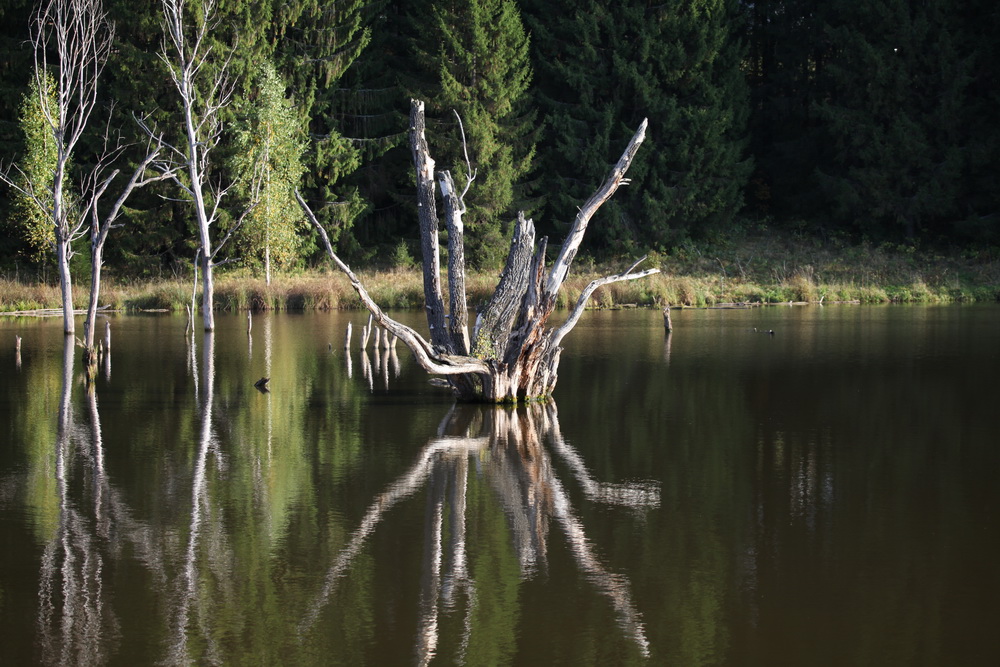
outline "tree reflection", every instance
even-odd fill
[[[437,654],[441,630],[440,616],[465,608],[457,658],[461,662],[477,626],[473,616],[485,602],[479,599],[477,582],[468,565],[467,525],[471,512],[467,498],[470,469],[489,483],[507,518],[507,530],[518,560],[521,580],[529,579],[547,566],[550,523],[560,528],[577,566],[590,583],[612,603],[619,629],[635,644],[642,656],[649,656],[649,646],[641,617],[632,600],[628,578],[608,570],[589,538],[564,485],[556,474],[549,453],[542,443],[547,441],[570,462],[570,470],[589,499],[640,509],[659,505],[659,486],[649,482],[611,485],[597,482],[585,467],[579,454],[562,438],[555,404],[534,404],[516,409],[456,405],[440,424],[438,434],[420,452],[415,463],[373,500],[358,526],[330,565],[322,588],[300,627],[300,633],[310,629],[336,594],[338,586],[380,522],[393,507],[426,486],[428,494],[424,533],[425,542],[415,651],[418,664],[428,664]]]
[[[38,627],[43,660],[49,664],[104,664],[110,653],[110,645],[117,633],[118,623],[105,594],[105,562],[99,542],[107,538],[111,519],[104,468],[104,457],[96,395],[91,384],[87,391],[91,430],[89,434],[76,421],[73,413],[72,392],[74,381],[74,338],[68,335],[64,341],[62,387],[58,416],[55,475],[58,500],[58,519],[55,533],[44,547],[40,570]],[[83,459],[93,499],[88,509],[70,501],[70,483],[76,455]]]
[[[206,630],[208,613],[206,596],[200,595],[199,548],[206,516],[212,514],[207,482],[207,469],[209,456],[215,449],[215,440],[212,423],[215,376],[214,337],[213,332],[205,332],[202,349],[204,376],[202,384],[201,409],[201,425],[192,484],[191,516],[183,570],[173,622],[172,641],[168,660],[170,664],[188,664],[193,662],[189,645],[190,627],[193,621],[205,640],[211,655],[214,647]],[[197,354],[192,351],[192,360]],[[197,366],[193,365],[195,371],[197,376]]]

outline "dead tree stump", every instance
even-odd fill
[[[427,145],[423,101],[411,101],[410,127],[411,147],[417,178],[417,209],[421,233],[423,278],[429,339],[389,317],[368,294],[358,277],[334,252],[328,236],[299,192],[296,199],[319,234],[331,259],[351,282],[373,319],[412,350],[418,363],[431,374],[443,375],[460,401],[512,402],[548,399],[557,384],[561,342],[578,321],[595,289],[610,283],[641,278],[660,271],[655,268],[636,271],[643,258],[621,273],[592,281],[582,293],[566,321],[558,327],[546,326],[593,214],[621,186],[630,183],[625,175],[645,135],[647,124],[644,120],[604,182],[577,211],[574,223],[551,269],[546,267],[547,238],[536,241],[533,222],[520,213],[515,223],[507,260],[493,296],[477,318],[470,335],[464,281],[463,199],[470,183],[460,194],[449,171],[436,171]],[[446,316],[440,273],[439,223],[435,195],[435,175],[444,205],[448,244],[449,312]]]

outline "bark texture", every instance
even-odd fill
[[[536,240],[533,222],[520,213],[514,227],[507,260],[493,296],[478,317],[470,339],[468,332],[464,274],[463,213],[466,207],[448,171],[435,174],[425,135],[424,104],[415,100],[411,104],[410,126],[411,146],[417,178],[418,210],[422,243],[425,298],[430,340],[387,316],[370,297],[357,277],[335,254],[325,232],[300,195],[298,200],[320,235],[332,260],[347,276],[376,321],[399,338],[413,351],[418,363],[431,374],[444,375],[460,401],[513,402],[549,399],[557,383],[561,341],[578,322],[593,291],[604,284],[646,277],[659,269],[636,270],[642,259],[623,273],[594,280],[584,291],[566,322],[556,328],[546,326],[593,214],[621,186],[629,183],[625,175],[646,133],[646,120],[642,123],[603,184],[578,211],[573,226],[551,268],[546,271],[547,238]],[[435,175],[440,186],[448,238],[449,258],[449,316],[445,313],[441,287],[439,225],[434,191]]]

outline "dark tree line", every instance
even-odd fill
[[[502,262],[515,212],[525,209],[543,235],[565,232],[580,204],[607,173],[609,159],[647,116],[650,136],[631,169],[632,184],[600,211],[583,251],[600,257],[651,248],[667,250],[688,240],[728,233],[752,220],[812,233],[899,243],[984,246],[1000,243],[1000,98],[996,36],[1000,31],[1000,8],[985,0],[891,0],[810,2],[806,0],[670,0],[666,2],[606,2],[595,0],[292,0],[219,0],[219,24],[211,36],[221,47],[233,47],[234,102],[226,111],[222,157],[237,151],[240,124],[261,93],[260,68],[270,62],[280,76],[306,139],[301,190],[348,261],[403,261],[416,254],[415,193],[407,136],[409,99],[425,99],[438,167],[450,169],[460,184],[472,177],[466,235],[470,263],[488,267]],[[105,74],[102,104],[114,103],[113,126],[132,133],[134,116],[145,117],[169,135],[179,106],[157,55],[162,39],[160,4],[106,0],[119,40]],[[142,191],[126,212],[131,231],[109,244],[106,261],[111,269],[132,274],[189,270],[196,244],[191,210],[165,184]],[[26,40],[34,1],[2,0],[0,4],[0,160],[21,160],[26,145],[20,122],[32,59]],[[0,264],[35,269],[8,196],[0,212],[7,225],[0,247]],[[298,262],[315,261],[321,252],[313,231],[299,226]],[[235,161],[221,158],[212,166],[218,180],[237,180]],[[73,158],[81,166],[87,161],[87,141]]]

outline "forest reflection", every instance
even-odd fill
[[[189,455],[160,462],[162,479],[146,501],[162,507],[152,515],[132,506],[107,472],[97,382],[86,382],[74,366],[74,341],[67,337],[63,350],[61,386],[54,452],[54,501],[58,508],[49,539],[44,544],[39,571],[37,627],[40,658],[46,664],[104,664],[120,652],[131,622],[124,600],[142,600],[145,628],[157,628],[157,662],[169,664],[224,663],[250,649],[232,646],[233,635],[268,633],[275,618],[256,619],[253,589],[266,588],[269,607],[279,611],[281,635],[263,637],[273,658],[285,648],[310,656],[330,619],[324,615],[375,533],[395,506],[421,492],[426,499],[419,593],[410,602],[417,621],[412,630],[415,662],[426,665],[442,651],[443,617],[460,618],[458,638],[450,637],[447,658],[463,662],[475,634],[489,634],[489,624],[476,619],[506,612],[489,593],[470,562],[470,553],[498,548],[497,535],[471,536],[468,525],[482,520],[483,504],[468,502],[470,481],[491,492],[497,510],[485,510],[506,517],[501,549],[514,555],[520,582],[548,572],[551,535],[558,531],[581,576],[606,603],[623,637],[643,656],[649,656],[649,641],[627,577],[610,569],[591,540],[570,496],[640,511],[660,505],[657,482],[605,483],[593,476],[580,454],[562,436],[554,403],[511,408],[453,405],[411,465],[371,501],[360,522],[329,555],[328,565],[314,564],[304,576],[316,585],[283,587],[272,580],[276,536],[267,526],[248,542],[243,535],[253,522],[276,523],[269,487],[274,427],[273,394],[262,392],[264,428],[256,432],[260,447],[241,451],[231,441],[235,406],[217,391],[215,335],[191,332],[187,337],[185,369],[195,390],[183,400],[195,403]],[[368,387],[399,372],[394,350],[376,350],[374,363],[362,356]],[[116,571],[139,564],[150,587],[142,591],[115,590]],[[232,486],[242,482],[229,471],[230,467],[251,468],[249,494]],[[264,319],[265,372],[270,374],[271,325]],[[571,494],[555,468],[566,471],[581,493]],[[74,387],[85,393],[82,414],[74,412]],[[232,506],[236,496],[251,503],[250,515]],[[362,602],[385,589],[370,582]],[[103,361],[105,378],[110,377],[110,355]],[[350,592],[346,605],[358,603],[357,592]],[[260,537],[267,543],[264,553],[257,554]]]
[[[425,381],[406,354],[369,346],[366,357],[339,344],[346,317],[262,316],[248,329],[235,319],[209,336],[162,317],[121,318],[112,373],[108,355],[89,383],[77,349],[47,322],[25,331],[22,365],[4,386],[9,446],[0,451],[0,527],[3,531],[0,664],[390,664],[463,662],[467,664],[812,664],[818,660],[843,664],[977,664],[996,647],[997,540],[994,429],[990,422],[998,312],[893,310],[788,312],[780,337],[747,336],[749,318],[721,328],[722,314],[688,312],[706,325],[664,340],[656,313],[614,314],[566,357],[561,402],[513,408],[457,406]],[[17,369],[17,348],[10,348],[0,361]],[[261,376],[270,377],[269,392],[254,389]]]

